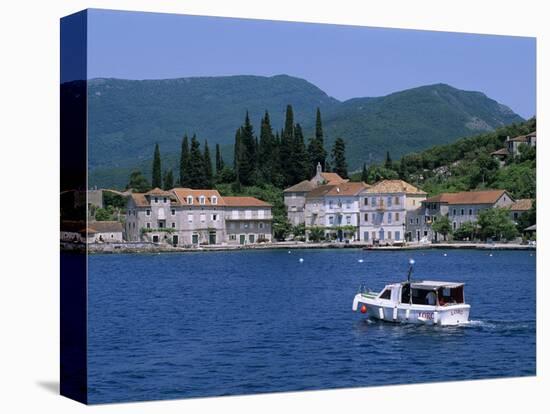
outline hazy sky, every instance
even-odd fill
[[[379,96],[420,85],[443,83],[462,89],[480,91],[506,105],[525,118],[534,115],[536,110],[535,88],[536,42],[534,38],[481,35],[314,24],[204,17],[148,13],[90,10],[88,26],[88,78],[111,77],[130,79],[155,79],[197,76],[212,76],[245,74],[269,76],[279,74],[286,74],[306,79],[339,100],[367,96]]]

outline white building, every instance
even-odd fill
[[[362,241],[369,243],[391,244],[403,241],[407,230],[406,225],[407,212],[418,209],[426,198],[427,193],[402,180],[383,180],[370,187],[365,189],[359,194],[360,200],[360,236]]]

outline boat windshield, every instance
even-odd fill
[[[409,303],[421,305],[434,305],[444,306],[464,303],[464,295],[463,286],[449,287],[441,287],[437,288],[433,287],[426,288],[414,287],[411,289],[410,285],[406,284],[402,287],[401,302],[404,303]]]

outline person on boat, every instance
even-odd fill
[[[426,296],[426,303],[431,306],[435,306],[437,302],[437,296],[435,292],[434,291],[430,291]]]

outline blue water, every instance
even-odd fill
[[[339,250],[286,250],[137,255],[93,255],[89,259],[89,402],[95,403],[317,389],[536,375],[535,253],[519,251],[486,252],[471,250],[384,252],[343,249]],[[408,258],[416,259],[415,277],[466,282],[466,301],[471,304],[470,325],[465,327],[435,327],[392,324],[365,320],[364,315],[350,311],[353,298],[361,282],[379,290],[387,283],[405,279]]]

